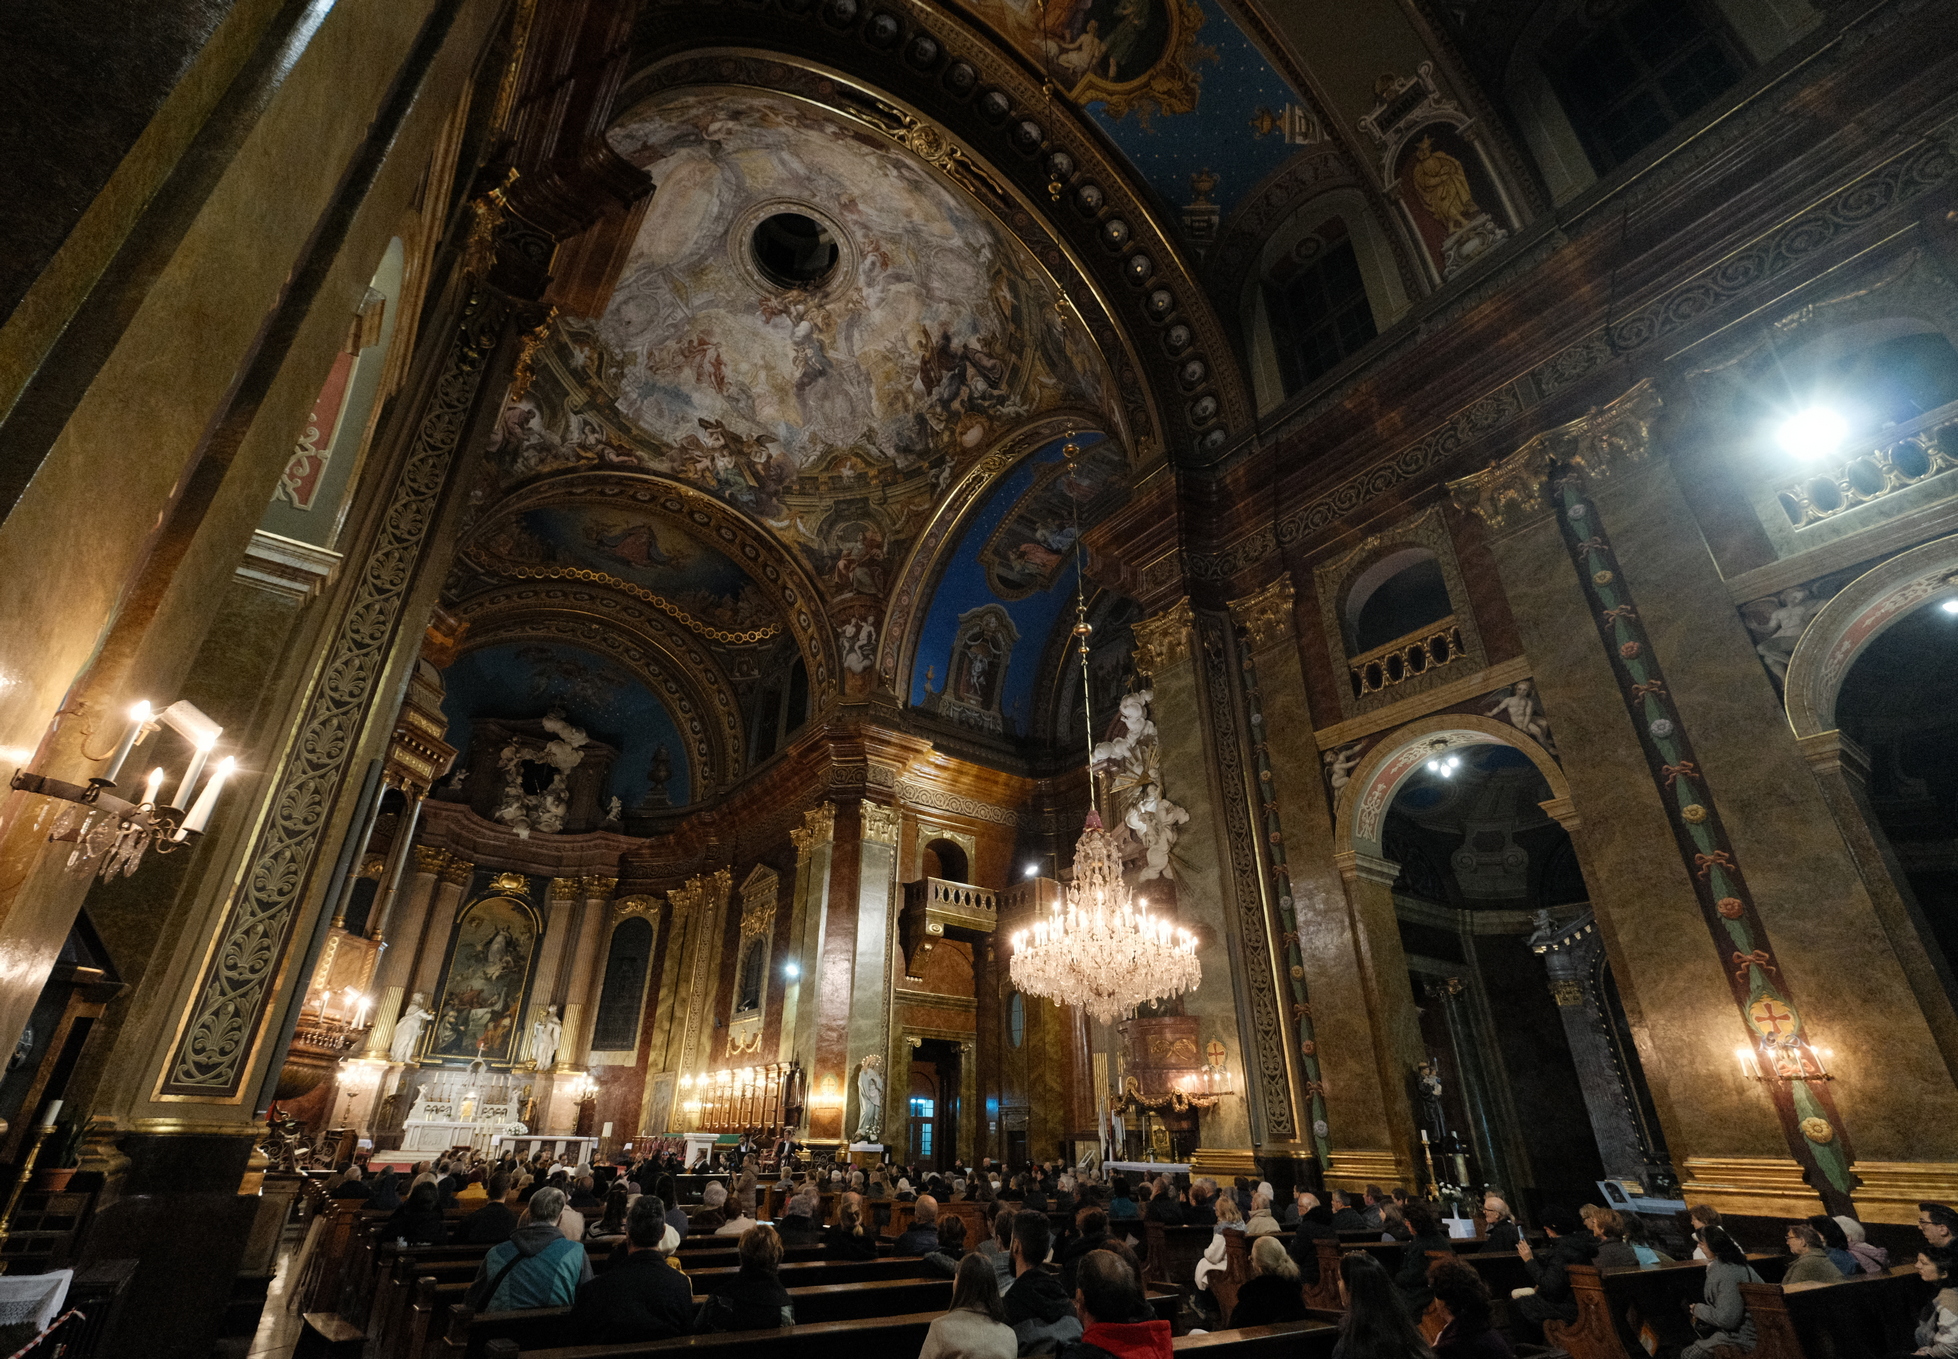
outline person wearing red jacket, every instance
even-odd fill
[[[1126,1262],[1109,1250],[1094,1250],[1080,1258],[1076,1267],[1075,1309],[1084,1330],[1080,1340],[1061,1347],[1060,1359],[1172,1359],[1171,1323],[1153,1318],[1136,1275]]]

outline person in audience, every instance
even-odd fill
[[[1215,1219],[1212,1238],[1194,1269],[1194,1282],[1197,1289],[1208,1291],[1211,1276],[1225,1272],[1228,1264],[1228,1233],[1244,1233],[1245,1224],[1233,1197],[1229,1195],[1219,1195],[1215,1201]]]
[[[1624,1215],[1612,1210],[1604,1210],[1590,1218],[1590,1224],[1601,1240],[1593,1262],[1598,1268],[1625,1267],[1637,1267],[1641,1262],[1627,1239]]]
[[[1279,1233],[1281,1229],[1272,1212],[1272,1199],[1269,1192],[1261,1187],[1252,1193],[1250,1213],[1246,1217],[1244,1231],[1252,1238]]]
[[[728,1221],[727,1204],[728,1193],[724,1185],[718,1180],[708,1181],[702,1196],[702,1207],[691,1216],[690,1225],[693,1230],[716,1231]]]
[[[1409,1319],[1399,1293],[1385,1268],[1368,1252],[1354,1250],[1342,1255],[1339,1285],[1341,1299],[1345,1309],[1341,1322],[1341,1335],[1333,1352],[1334,1359],[1435,1359],[1434,1353],[1423,1339],[1417,1325]]]
[[[932,1322],[918,1359],[1017,1359],[1019,1339],[1007,1321],[1006,1311],[1000,1295],[998,1276],[986,1259],[974,1251],[958,1262],[950,1310]]]
[[[518,1215],[508,1205],[509,1180],[506,1174],[499,1173],[489,1178],[484,1205],[459,1222],[453,1240],[459,1244],[496,1244],[508,1240],[518,1225]]]
[[[1642,1216],[1636,1213],[1619,1213],[1625,1232],[1625,1240],[1631,1247],[1640,1266],[1669,1262],[1672,1256],[1654,1246],[1649,1229]]]
[[[1330,1241],[1336,1248],[1339,1238],[1331,1210],[1310,1193],[1299,1195],[1303,1207],[1297,1228],[1289,1245],[1289,1253],[1303,1280],[1316,1285],[1320,1280],[1319,1241]]]
[[[1345,1191],[1334,1191],[1331,1198],[1332,1224],[1337,1232],[1367,1230],[1367,1223],[1361,1210],[1359,1197]]]
[[[1015,1212],[1011,1207],[1001,1206],[993,1219],[993,1231],[990,1238],[979,1243],[974,1253],[984,1256],[995,1270],[999,1287],[1003,1291],[1013,1278],[1011,1245]]]
[[[1055,1270],[1045,1263],[1051,1248],[1051,1227],[1044,1211],[1024,1210],[1014,1216],[1011,1244],[1013,1279],[1003,1293],[1008,1322],[1017,1334],[1021,1354],[1041,1353],[1081,1337],[1081,1324]]]
[[[1954,1262],[1958,1262],[1958,1252],[1947,1247],[1927,1246],[1918,1253],[1915,1263],[1919,1277],[1938,1291],[1920,1313],[1914,1333],[1917,1348],[1911,1353],[1936,1359],[1958,1359],[1958,1288],[1951,1287],[1951,1274]]]
[[[1166,1226],[1183,1225],[1186,1221],[1184,1208],[1168,1182],[1158,1182],[1154,1195],[1150,1200],[1144,1215],[1145,1220],[1159,1222]]]
[[[1847,1243],[1846,1248],[1863,1273],[1878,1274],[1887,1272],[1889,1268],[1889,1257],[1886,1249],[1869,1243],[1864,1226],[1855,1218],[1840,1214],[1834,1220],[1842,1231]]]
[[[668,1339],[690,1334],[694,1314],[691,1285],[685,1276],[669,1264],[659,1245],[672,1230],[665,1218],[664,1203],[655,1195],[641,1194],[626,1215],[625,1255],[615,1256],[605,1272],[578,1287],[570,1320],[572,1345],[626,1344]],[[611,1191],[622,1198],[623,1188]]]
[[[1307,1313],[1302,1290],[1303,1284],[1298,1267],[1287,1253],[1284,1244],[1271,1235],[1259,1236],[1252,1244],[1249,1258],[1254,1275],[1239,1288],[1235,1305],[1226,1323],[1231,1329],[1307,1319]]]
[[[1112,1192],[1107,1208],[1107,1215],[1111,1220],[1140,1219],[1140,1210],[1131,1195],[1131,1185],[1127,1176],[1118,1174],[1112,1180]]]
[[[365,1200],[371,1198],[371,1186],[363,1182],[361,1166],[357,1163],[349,1165],[343,1173],[344,1177],[338,1187],[329,1191],[332,1197],[338,1199],[356,1199]]]
[[[1785,1233],[1787,1248],[1793,1258],[1787,1267],[1781,1281],[1784,1286],[1795,1284],[1841,1282],[1845,1275],[1829,1257],[1820,1233],[1805,1221],[1786,1224]]]
[[[1692,1205],[1688,1211],[1690,1230],[1696,1243],[1692,1258],[1704,1260],[1711,1258],[1699,1242],[1698,1233],[1705,1227],[1722,1225],[1719,1211],[1710,1205]]]
[[[1214,1182],[1207,1177],[1192,1181],[1184,1212],[1184,1221],[1190,1225],[1215,1225],[1221,1220],[1219,1203]],[[1236,1213],[1233,1203],[1234,1220],[1241,1225],[1242,1213]]]
[[[595,1182],[592,1176],[588,1174],[577,1177],[574,1181],[568,1202],[569,1206],[583,1213],[602,1209],[602,1202],[595,1194]]]
[[[1444,1324],[1433,1345],[1437,1359],[1511,1359],[1513,1351],[1507,1339],[1493,1327],[1491,1292],[1476,1269],[1454,1256],[1432,1262],[1429,1269],[1429,1284]]]
[[[369,1187],[367,1207],[371,1209],[394,1211],[402,1206],[403,1198],[399,1190],[396,1173],[391,1169],[384,1168],[376,1174]]]
[[[666,1205],[666,1222],[684,1239],[690,1230],[691,1222],[685,1211],[679,1206],[677,1184],[672,1174],[662,1174],[654,1178],[652,1188],[648,1191]]]
[[[795,1324],[793,1302],[778,1276],[783,1252],[781,1240],[771,1225],[757,1224],[749,1226],[741,1235],[737,1249],[739,1268],[737,1278],[703,1301],[695,1322],[696,1333],[707,1333],[773,1329]]]
[[[1403,1206],[1391,1200],[1381,1205],[1380,1217],[1381,1237],[1382,1242],[1394,1241],[1405,1242],[1410,1238],[1411,1232],[1406,1223]]]
[[[938,1203],[933,1197],[927,1195],[916,1199],[912,1224],[896,1240],[892,1249],[895,1256],[921,1257],[940,1250],[938,1223]]]
[[[1485,1197],[1483,1208],[1486,1241],[1484,1249],[1492,1251],[1499,1250],[1513,1250],[1521,1238],[1521,1232],[1508,1205],[1498,1196],[1492,1194]]]
[[[739,1237],[755,1224],[753,1189],[743,1189],[729,1201],[732,1214],[713,1234],[718,1237]]]
[[[1544,1209],[1539,1216],[1550,1244],[1540,1253],[1524,1238],[1516,1248],[1532,1281],[1532,1287],[1511,1293],[1515,1304],[1510,1312],[1521,1320],[1518,1329],[1527,1331],[1532,1339],[1540,1335],[1543,1321],[1571,1322],[1577,1318],[1577,1303],[1571,1289],[1567,1270],[1573,1264],[1591,1264],[1599,1243],[1566,1208],[1553,1206]]]
[[[1418,1325],[1434,1299],[1428,1281],[1429,1251],[1453,1252],[1451,1241],[1433,1205],[1424,1200],[1409,1200],[1403,1211],[1411,1235],[1401,1251],[1400,1266],[1395,1275],[1395,1285],[1402,1297],[1411,1318]]]
[[[819,1244],[822,1240],[820,1195],[813,1185],[805,1185],[790,1199],[788,1210],[776,1225],[785,1247]]]
[[[569,1241],[582,1242],[586,1224],[583,1214],[568,1206],[568,1191],[561,1186],[547,1183],[543,1188],[533,1190],[529,1198],[533,1204],[538,1194],[543,1193],[547,1189],[557,1194],[561,1207],[556,1221],[559,1230]],[[533,1206],[530,1211],[534,1219],[537,1215]]]
[[[1958,1242],[1958,1213],[1947,1205],[1931,1202],[1920,1202],[1919,1207],[1918,1226],[1927,1243],[1933,1246],[1950,1249]]]
[[[402,1241],[417,1245],[442,1245],[446,1239],[446,1222],[439,1206],[439,1195],[434,1184],[428,1183],[414,1189],[407,1200],[394,1210],[382,1229],[381,1239]]]
[[[570,1306],[580,1285],[594,1277],[583,1243],[565,1237],[557,1226],[566,1204],[562,1191],[546,1187],[531,1196],[524,1219],[506,1241],[490,1248],[466,1297],[467,1305],[476,1312],[501,1311]]]
[[[1137,1274],[1116,1254],[1105,1249],[1085,1255],[1080,1263],[1073,1304],[1082,1332],[1078,1340],[1062,1347],[1059,1359],[1172,1359],[1171,1323],[1152,1316]]]
[[[1069,1215],[1074,1214],[1077,1208],[1074,1179],[1070,1176],[1063,1175],[1058,1180],[1051,1211]]]
[[[1076,1213],[1076,1231],[1059,1251],[1057,1257],[1064,1289],[1071,1293],[1074,1288],[1078,1264],[1082,1257],[1106,1244],[1109,1239],[1109,1218],[1105,1212],[1096,1207],[1083,1207]]]
[[[862,1198],[856,1192],[841,1195],[836,1223],[824,1232],[825,1258],[840,1260],[865,1260],[877,1258],[877,1244],[875,1236],[866,1225]]]
[[[1361,1213],[1365,1227],[1377,1230],[1382,1229],[1384,1210],[1390,1200],[1379,1185],[1369,1184],[1362,1197]]]
[[[1045,1213],[1049,1208],[1049,1200],[1045,1186],[1039,1177],[1022,1175],[1021,1180],[1022,1188],[1021,1199],[1023,1210]]]
[[[956,1277],[957,1265],[968,1252],[966,1222],[961,1216],[945,1215],[940,1218],[938,1224],[938,1249],[925,1256],[926,1260],[949,1277]]]
[[[1744,1251],[1720,1225],[1702,1227],[1695,1236],[1707,1259],[1703,1302],[1687,1304],[1699,1339],[1683,1348],[1679,1359],[1711,1359],[1725,1347],[1746,1351],[1756,1344],[1756,1331],[1738,1286],[1743,1282],[1762,1283],[1759,1274],[1747,1263]]]
[[[627,1218],[629,1207],[629,1196],[622,1183],[607,1192],[601,1216],[586,1227],[586,1240],[608,1243],[615,1243],[627,1238]]]
[[[972,1182],[971,1198],[973,1202],[984,1205],[989,1214],[997,1199],[997,1193],[992,1181],[982,1175],[975,1178]]]

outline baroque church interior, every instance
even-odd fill
[[[513,1155],[576,1167],[716,1160],[958,1176],[1033,1166],[1267,1186],[1279,1205],[1398,1187],[1481,1236],[1485,1193],[1534,1236],[1586,1202],[1617,1208],[1682,1246],[1691,1204],[1778,1260],[1787,1222],[1838,1215],[1909,1266],[1924,1203],[1958,1198],[1958,7],[1942,0],[796,0],[29,0],[7,12],[9,191],[0,197],[0,808],[0,1032],[17,1039],[0,1088],[0,1285],[67,1269],[77,1353],[466,1359],[572,1343],[550,1330],[443,1329],[470,1271],[428,1308],[326,1176]],[[1648,1354],[1606,1270],[1559,1342],[1579,1357]],[[1806,1313],[1750,1293],[1764,1354],[1824,1356]],[[1150,1224],[1142,1284],[1192,1293],[1178,1238]],[[1287,1349],[1328,1355],[1347,1296],[1327,1284]],[[1663,1354],[1688,1341],[1675,1297],[1637,1294]],[[806,1342],[915,1354],[919,1330]]]

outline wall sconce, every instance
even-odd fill
[[[1825,1063],[1834,1056],[1830,1049],[1818,1049],[1794,1033],[1783,1036],[1762,1035],[1756,1044],[1744,1044],[1736,1048],[1735,1055],[1744,1079],[1756,1081],[1829,1081],[1834,1079]]]
[[[66,865],[70,870],[100,858],[99,875],[106,880],[118,871],[132,876],[148,848],[162,855],[194,841],[206,828],[221,790],[236,770],[235,758],[222,759],[198,793],[198,782],[223,730],[188,701],[180,700],[156,715],[147,700],[133,705],[118,745],[107,755],[89,756],[84,740],[83,758],[109,761],[104,771],[82,786],[19,769],[12,778],[11,787],[69,804],[58,813],[48,835],[50,842],[71,839],[76,843]],[[160,765],[149,773],[139,803],[111,794],[134,748],[163,725],[183,736],[191,747],[189,762],[167,805],[159,801],[166,772]],[[43,804],[34,824],[38,831],[52,804]],[[84,737],[94,734],[94,726],[83,726]]]

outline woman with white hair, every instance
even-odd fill
[[[1268,1188],[1262,1186],[1253,1194],[1251,1211],[1245,1225],[1246,1234],[1253,1238],[1276,1234],[1282,1229],[1271,1211],[1272,1197]]]
[[[1520,1229],[1505,1201],[1493,1194],[1485,1195],[1483,1211],[1486,1228],[1486,1241],[1482,1249],[1487,1251],[1514,1250],[1521,1236]]]
[[[690,1220],[691,1227],[696,1230],[717,1231],[727,1220],[725,1209],[727,1198],[727,1189],[719,1180],[713,1180],[708,1183],[703,1193],[701,1209],[693,1214]]]
[[[1254,1276],[1240,1287],[1228,1324],[1231,1329],[1307,1319],[1300,1271],[1280,1241],[1265,1235],[1254,1242],[1249,1256]]]

